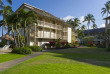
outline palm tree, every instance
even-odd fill
[[[1,1],[3,0],[0,0],[0,8],[3,10],[0,10],[0,15],[4,16],[3,17],[2,32],[2,37],[3,35],[3,29],[5,25],[6,27],[6,18],[5,20],[6,16],[11,12],[9,11],[13,9],[9,6],[5,6],[3,2]],[[12,0],[7,0],[8,3],[12,5]]]
[[[97,28],[97,26],[94,22],[92,28],[95,29]]]
[[[85,31],[84,30],[87,28],[85,27],[87,26],[83,25],[81,26],[81,30]]]
[[[79,19],[77,18],[73,18],[73,20],[71,19],[66,22],[72,25],[74,29],[80,25],[78,24],[81,24]]]
[[[27,31],[26,31],[27,29],[30,26],[31,23],[33,25],[34,23],[37,23],[37,17],[36,14],[33,11],[26,11],[27,10],[21,9],[21,10],[19,10],[17,13],[18,13],[19,16],[21,18],[22,26],[24,28],[24,44],[26,45],[26,33]],[[29,30],[29,29],[28,30]],[[29,32],[29,31],[28,31]],[[28,36],[29,36],[29,35]]]
[[[82,22],[87,22],[88,30],[88,36],[89,34],[89,26],[91,22],[94,23],[95,23],[95,20],[93,15],[92,14],[88,14],[88,15],[84,17],[84,21]]]
[[[105,4],[105,8],[102,8],[102,13],[101,11],[103,17],[104,15],[105,14],[107,13],[107,15],[106,17],[108,17],[108,14],[110,14],[110,2],[109,1]]]
[[[110,13],[110,1],[109,1],[107,2],[106,3],[104,8],[102,8],[102,13],[101,11],[102,15],[103,17],[107,12],[107,16],[106,16],[107,18]],[[109,34],[106,29],[106,48],[108,48],[109,44]]]

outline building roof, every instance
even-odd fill
[[[22,8],[27,8],[33,11],[37,14],[50,18],[56,20],[60,21],[64,24],[69,25],[67,26],[71,26],[71,25],[67,23],[63,20],[49,13],[48,12],[38,8],[33,6],[26,3],[23,3],[18,9],[18,10]]]
[[[91,34],[96,33],[101,33],[105,32],[105,27],[103,28],[91,29],[90,28],[89,33],[93,33]],[[88,34],[88,30],[86,30],[82,32],[85,34]]]
[[[109,16],[105,18],[104,19],[104,20],[109,19],[110,19],[110,16]]]

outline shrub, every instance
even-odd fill
[[[33,50],[31,51],[37,52],[42,51],[42,48],[39,46],[26,46],[31,49]]]
[[[61,39],[59,39],[61,38],[57,39],[55,44],[56,48],[61,48]]]
[[[96,47],[96,45],[94,44],[91,46]]]
[[[106,48],[106,46],[104,45],[97,45],[98,48]]]
[[[12,53],[23,54],[31,54],[32,52],[32,50],[30,48],[26,47],[22,48],[14,48],[12,51]]]

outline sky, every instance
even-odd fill
[[[106,13],[105,16],[102,17],[101,10],[101,8],[103,8],[105,3],[109,0],[12,0],[13,2],[13,6],[12,4],[13,11],[15,11],[24,3],[26,3],[41,9],[46,11],[54,15],[55,16],[60,18],[66,20],[73,18],[79,18],[81,22],[84,20],[84,15],[85,17],[88,13],[93,14],[96,20],[95,22],[98,26],[100,29],[100,27],[104,27],[105,25],[105,20],[104,22],[103,18],[106,17]],[[5,1],[7,0],[3,0],[6,6],[7,5],[9,4]],[[82,23],[82,25],[85,24],[83,25],[87,25],[86,23]],[[0,31],[0,37],[1,35],[1,29]],[[91,25],[89,26],[92,26],[92,22]],[[1,19],[1,15],[0,17]]]

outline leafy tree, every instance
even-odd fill
[[[83,25],[81,26],[81,30],[85,31],[84,30],[87,28],[85,27],[87,26]]]
[[[106,13],[108,15],[106,16],[107,18],[110,13],[110,1],[108,1],[108,3],[107,1],[105,5],[104,3],[105,7],[103,8],[102,9],[102,13],[101,11],[103,17]],[[106,48],[108,48],[109,44],[109,35],[110,33],[108,31],[110,30],[106,30],[105,36],[106,40]]]
[[[73,26],[74,29],[80,25],[81,24],[79,19],[78,18],[74,18],[69,20],[66,22]]]
[[[3,10],[0,10],[0,15],[4,16],[3,17],[2,32],[2,37],[3,35],[3,27],[6,26],[6,16],[10,14],[12,12],[12,8],[9,6],[5,6],[2,0],[0,0],[0,8]],[[12,0],[7,0],[8,3],[12,5]]]
[[[98,26],[94,23],[92,27],[94,29],[98,28],[96,27]]]
[[[91,22],[94,23],[95,23],[95,20],[93,15],[91,14],[86,14],[88,15],[84,17],[84,21],[82,22],[87,22],[88,30],[88,36],[89,34],[89,26]]]
[[[33,11],[26,11],[27,10],[21,9],[17,12],[19,16],[20,19],[21,19],[21,25],[24,28],[24,44],[26,45],[26,32],[27,32],[27,30],[28,30],[28,33],[30,29],[29,29],[29,26],[30,26],[34,24],[37,23],[37,17],[36,14]],[[32,24],[30,25],[30,24]],[[27,29],[28,28],[28,29]]]
[[[105,7],[103,8],[102,9],[102,13],[101,11],[103,17],[106,13],[108,17],[108,14],[110,14],[110,1],[108,1],[108,3],[107,1],[105,5],[104,3]]]

